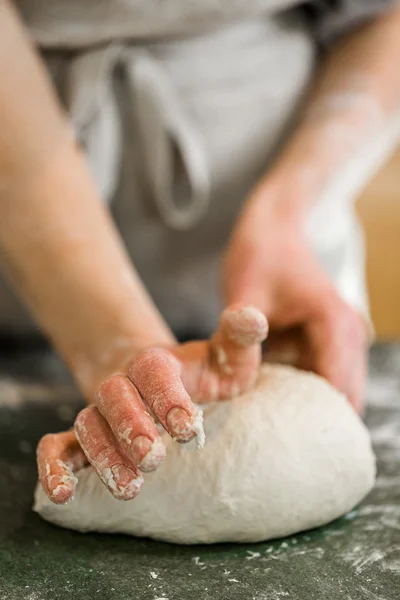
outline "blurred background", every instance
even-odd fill
[[[400,179],[400,147],[392,158],[370,183],[359,199],[357,205],[359,214],[363,224],[367,241],[367,273],[370,298],[371,312],[377,340],[389,341],[400,338],[400,203],[399,199]]]

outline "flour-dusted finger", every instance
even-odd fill
[[[137,496],[143,484],[143,477],[137,467],[131,463],[119,448],[116,440],[106,421],[95,406],[90,406],[80,412],[75,422],[75,434],[88,460],[99,477],[116,499],[123,500],[130,500]]]
[[[143,399],[157,419],[173,438],[180,442],[188,442],[197,435],[200,442],[203,435],[203,431],[200,418],[202,414],[196,410],[182,382],[181,375],[181,363],[168,350],[160,348],[152,348],[141,353],[131,364],[129,370],[129,377],[139,391]]]
[[[225,309],[221,316],[219,327],[217,333],[220,337],[222,343],[229,347],[231,343],[233,351],[243,349],[257,345],[265,340],[268,332],[268,323],[264,314],[256,307],[249,305],[244,305],[236,304]]]
[[[268,323],[264,314],[258,309],[252,306],[245,305],[235,305],[223,310],[218,329],[210,341],[216,364],[221,374],[219,398],[228,398],[246,390],[253,384],[258,372],[261,360],[261,343],[266,339],[268,331]]]
[[[153,419],[146,410],[138,391],[127,377],[120,375],[113,375],[100,386],[96,395],[96,403],[99,410],[108,423],[117,441],[136,466],[142,471],[147,472],[155,470],[165,458],[166,450]]]
[[[64,504],[73,498],[75,491],[77,480],[73,473],[87,463],[86,458],[79,444],[73,431],[67,431],[62,433],[52,434],[48,434],[41,439],[37,448],[37,459],[39,478],[42,486],[49,498],[56,504]]]

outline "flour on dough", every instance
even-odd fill
[[[130,502],[116,501],[89,467],[78,472],[79,481],[75,499],[67,505],[58,506],[50,502],[38,484],[34,509],[45,519],[61,526],[84,531],[116,532],[185,544],[227,542],[255,542],[288,535],[325,524],[352,509],[373,487],[375,475],[375,461],[367,430],[346,399],[321,378],[289,367],[264,365],[254,390],[232,400],[213,404],[205,408],[204,415],[206,442],[204,449],[198,450],[195,444],[179,445],[165,435],[168,457],[156,472],[144,475],[145,483],[139,496]]]

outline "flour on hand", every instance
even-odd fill
[[[90,467],[84,468],[77,474],[79,481],[74,501],[63,506],[52,504],[38,484],[34,509],[45,519],[61,526],[84,531],[116,532],[185,544],[227,542],[255,542],[288,535],[325,524],[352,509],[373,487],[375,475],[375,462],[368,431],[346,399],[321,378],[289,367],[264,365],[254,389],[229,401],[214,403],[203,410],[206,439],[205,449],[198,450],[194,444],[182,445],[174,443],[165,433],[164,440],[167,447],[167,458],[157,471],[144,475],[145,483],[141,492],[134,500],[123,502],[114,499]]]

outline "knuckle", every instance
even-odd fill
[[[89,451],[90,460],[95,463],[98,467],[103,469],[108,468],[110,464],[118,463],[118,455],[114,447],[108,446],[104,446],[102,447],[96,447],[90,450]]]
[[[131,377],[136,378],[140,377],[144,372],[148,373],[149,372],[156,374],[159,369],[165,366],[175,367],[179,365],[178,360],[167,349],[156,347],[152,347],[141,352],[134,360],[131,364],[129,371]]]
[[[44,453],[56,442],[57,438],[57,434],[47,433],[49,434],[44,435],[40,440],[37,447],[37,453],[39,454],[43,452]]]
[[[164,358],[165,352],[163,349],[154,347],[145,350],[139,354],[133,364],[137,366],[138,368],[143,367],[150,366],[157,363]]]
[[[80,411],[75,420],[74,425],[75,429],[78,429],[78,431],[86,431],[86,429],[88,422],[92,417],[92,416],[96,410],[95,406],[92,405],[87,407]]]
[[[114,394],[120,390],[122,386],[126,383],[126,379],[123,375],[119,374],[113,374],[103,382],[98,388],[95,396],[96,398],[96,403],[100,403],[106,398]]]

